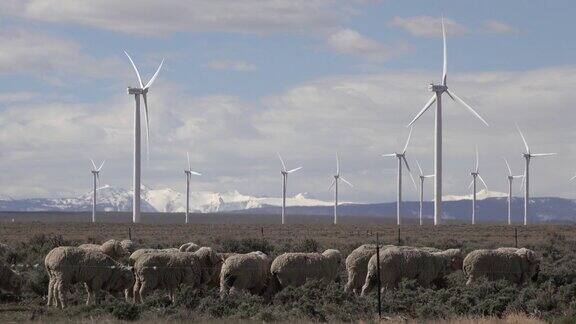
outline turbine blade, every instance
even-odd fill
[[[413,176],[410,168],[406,158],[403,156],[402,158],[413,184],[416,189],[418,188],[416,184],[415,180]]]
[[[523,189],[525,185],[526,177],[525,178],[526,173],[525,172],[523,176],[522,174],[522,181],[520,189],[521,192],[522,190]]]
[[[576,179],[576,175],[572,177],[572,179],[571,177],[569,181],[574,181],[572,180]]]
[[[328,190],[330,191],[333,187],[335,184],[336,180],[334,177],[333,179],[330,186],[329,186]]]
[[[539,157],[550,156],[557,155],[557,153],[537,153],[535,154],[531,154],[532,157]]]
[[[512,172],[509,164],[506,158],[504,158],[504,160],[506,164],[509,174],[509,176],[512,176]]]
[[[444,17],[442,17],[442,22],[441,20],[442,26],[443,46],[443,68],[442,83],[445,87],[446,86],[447,78],[447,53],[446,34],[444,22]]]
[[[187,151],[186,153],[188,165],[188,171],[191,171],[191,165],[190,161],[189,154]]]
[[[164,59],[163,58],[159,66],[156,71],[152,77],[144,87],[144,89],[146,89],[150,87],[153,83],[157,77],[157,76],[161,69],[163,65],[164,61]]]
[[[351,183],[344,178],[342,177],[340,177],[340,179],[352,188],[354,187]]]
[[[190,170],[189,171],[190,173],[194,175],[201,176],[202,174],[198,172]]]
[[[302,167],[299,167],[292,169],[286,172],[288,173],[292,173],[297,171],[301,169],[302,169]]]
[[[486,183],[480,174],[478,174],[478,178],[480,179],[484,186],[487,191],[488,189],[488,187]]]
[[[479,157],[478,148],[476,145],[476,159],[475,172],[478,172],[479,170]]]
[[[125,54],[128,58],[131,63],[132,66],[136,73],[140,87],[141,88],[143,88],[144,87],[142,82],[140,74],[135,64],[129,54],[125,51],[124,52]]]
[[[337,152],[336,155],[336,174],[339,175],[340,173],[339,158],[339,156]]]
[[[525,176],[523,175],[515,175],[517,176],[512,176],[512,178],[522,178]]]
[[[469,185],[468,187],[469,189],[473,186],[474,182],[474,178]]]
[[[417,159],[416,162],[416,163],[420,173],[420,176],[424,175],[423,174],[423,172],[421,167]]]
[[[408,136],[405,146],[403,150],[403,154],[405,153],[408,147],[411,137],[413,129],[413,127],[410,127],[409,135]]]
[[[394,153],[390,153],[392,154],[382,154],[382,157],[396,157],[396,154]]]
[[[149,161],[150,154],[150,150],[149,131],[149,115],[147,101],[147,95],[145,91],[142,95],[143,97],[145,112],[145,116],[146,136],[146,142],[147,154],[147,158]]]
[[[279,153],[277,153],[278,156],[281,162],[283,169],[284,172],[286,172],[286,166],[284,161]]]
[[[460,103],[466,107],[470,112],[480,120],[487,126],[489,126],[489,125],[473,108],[465,102],[453,92],[449,91],[451,90],[446,90],[446,92],[454,98]]]
[[[100,171],[105,163],[106,161],[107,160],[103,160],[103,161],[99,167],[98,167],[97,171]]]
[[[530,154],[530,149],[526,140],[523,133],[517,123],[516,126],[516,127],[522,139],[526,149],[526,153]]]
[[[93,170],[96,171],[97,169],[97,168],[93,160],[94,159],[90,159],[91,162],[93,166]]]
[[[431,174],[433,175],[425,175],[422,177],[427,178],[431,178],[435,176],[436,175]]]
[[[429,100],[425,105],[424,107],[416,116],[408,125],[408,127],[410,127],[414,124],[416,120],[420,118],[425,112],[436,100],[436,94],[433,94],[431,98]]]

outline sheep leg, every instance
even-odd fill
[[[85,288],[87,292],[87,297],[86,304],[87,306],[91,304],[93,291],[91,288],[88,284],[85,284]]]
[[[53,295],[54,281],[53,277],[50,273],[49,276],[48,292],[47,299],[47,306],[51,306],[53,301],[52,299]]]
[[[139,296],[140,287],[141,285],[139,280],[137,278],[133,287],[132,292],[133,302],[136,303],[141,302],[140,295]]]
[[[142,282],[140,286],[139,293],[138,291],[140,302],[143,302],[144,298],[149,291],[151,291],[151,289],[150,284],[149,284],[146,282]],[[135,293],[136,295],[136,292]]]
[[[68,288],[66,284],[62,278],[58,278],[56,285],[58,296],[60,303],[61,308],[64,309],[65,307],[65,292],[67,291],[66,289]]]

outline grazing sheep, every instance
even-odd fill
[[[352,251],[347,257],[345,262],[348,278],[345,288],[345,292],[352,292],[356,294],[360,293],[364,284],[368,270],[368,264],[371,258],[376,252],[376,244],[364,244]],[[398,249],[418,249],[430,252],[439,252],[439,249],[428,247],[421,247],[417,248],[406,246],[399,246]],[[385,245],[380,247],[380,252],[388,248],[394,248],[394,245]]]
[[[440,285],[444,284],[444,277],[451,272],[462,268],[462,262],[461,251],[458,249],[451,249],[440,252],[429,252],[419,248],[388,248],[380,253],[380,281],[383,289],[389,289],[396,288],[399,282],[403,279],[415,279],[422,287],[428,287],[433,283]],[[374,287],[377,282],[377,256],[373,255],[368,264],[368,271],[364,285],[362,289],[362,296],[367,293]]]
[[[78,247],[81,249],[100,252],[109,256],[113,259],[117,261],[123,261],[130,255],[127,250],[125,250],[120,241],[114,239],[110,239],[101,245],[93,244],[83,244]]]
[[[126,254],[126,255],[130,255],[132,253],[137,249],[137,245],[134,241],[127,239],[120,241],[120,244]]]
[[[159,253],[145,253],[137,259],[134,268],[136,279],[133,290],[134,300],[136,302],[142,301],[144,297],[149,291],[157,289],[166,289],[169,293],[170,299],[174,301],[176,288],[181,284],[185,284],[194,287],[199,287],[210,282],[215,277],[215,271],[221,263],[221,258],[210,248],[202,248],[195,252]]]
[[[272,279],[275,285],[274,289],[280,289],[287,286],[301,286],[308,280],[320,280],[328,282],[333,282],[339,279],[340,268],[342,260],[341,253],[337,250],[329,249],[321,253],[285,253],[279,256],[272,262],[270,271],[272,275]]]
[[[14,271],[7,265],[0,262],[0,291],[10,292],[15,295],[19,295],[22,285],[22,279],[20,275]]]
[[[498,280],[503,279],[515,284],[522,284],[532,279],[536,279],[539,269],[540,260],[534,251],[523,248],[519,249],[515,248],[500,248],[495,250],[476,250],[469,253],[465,258],[463,264],[463,269],[468,278],[466,285],[469,285],[482,277],[492,280]]]
[[[45,258],[45,267],[49,276],[48,297],[48,305],[58,306],[58,301],[63,309],[66,305],[64,295],[71,285],[78,283],[84,283],[88,294],[86,305],[90,304],[93,294],[97,296],[99,290],[105,290],[111,292],[119,292],[123,291],[134,284],[134,278],[131,269],[124,266],[107,255],[96,251],[87,250],[76,247],[57,247],[50,251]]]
[[[143,248],[145,249],[138,249],[131,254],[128,259],[128,264],[133,266],[138,258],[145,254],[152,253],[173,253],[180,252],[179,250],[175,248],[157,249],[147,248]]]
[[[247,291],[253,294],[259,294],[264,293],[269,286],[270,276],[270,267],[273,260],[263,252],[257,251],[244,254],[236,254],[229,257],[224,261],[220,275],[220,294],[222,298],[228,293],[233,294],[240,291]]]
[[[193,252],[197,251],[200,247],[200,246],[192,242],[188,242],[180,246],[179,251],[182,252]]]

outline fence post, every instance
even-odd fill
[[[128,230],[128,234],[129,240],[132,240],[131,231],[131,227],[129,227]]]
[[[264,230],[262,226],[261,228],[261,234],[263,240],[264,238]]]
[[[518,248],[518,234],[517,227],[515,227],[515,247]]]
[[[376,235],[376,251],[377,271],[377,300],[378,298],[377,304],[379,319],[381,319],[381,291],[380,270],[380,262],[379,251],[380,253],[379,245],[379,241],[378,232]]]
[[[398,228],[397,235],[397,239],[398,245],[401,245],[401,230],[399,226]]]

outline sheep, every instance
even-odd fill
[[[137,248],[137,244],[133,241],[128,239],[123,239],[125,240],[120,241],[120,244],[127,256],[134,252]]]
[[[401,279],[415,279],[423,287],[428,287],[433,283],[439,286],[444,284],[444,277],[451,272],[462,268],[462,258],[460,249],[451,249],[439,252],[429,252],[419,248],[388,248],[380,253],[380,281],[383,289],[389,289],[396,288]],[[365,295],[373,288],[377,281],[377,256],[373,255],[368,264],[368,271],[361,295]]]
[[[515,248],[500,248],[495,250],[476,250],[469,253],[465,258],[463,264],[463,269],[468,278],[466,284],[469,285],[483,277],[489,280],[498,280],[503,279],[519,285],[525,283],[531,279],[536,280],[538,272],[540,260],[534,251],[524,248],[519,249]]]
[[[155,253],[146,253],[137,259],[134,268],[136,279],[133,290],[134,302],[141,302],[146,294],[151,290],[156,289],[168,289],[170,300],[174,301],[176,288],[181,284],[185,284],[194,287],[199,287],[213,280],[215,275],[215,271],[221,263],[221,258],[210,248],[204,247],[195,252]]]
[[[95,244],[82,244],[78,247],[81,249],[100,252],[105,254],[109,256],[113,259],[117,261],[123,261],[129,256],[129,252],[124,248],[120,241],[114,239],[110,239],[101,245]]]
[[[110,292],[119,292],[123,291],[134,284],[134,278],[131,269],[124,266],[107,255],[99,252],[75,247],[66,246],[55,248],[48,253],[45,258],[45,268],[49,276],[48,297],[48,306],[53,305],[57,307],[59,301],[62,308],[66,306],[64,295],[70,285],[78,283],[84,283],[87,291],[87,306],[91,303],[93,294],[96,295],[101,290],[106,290]]]
[[[197,251],[200,247],[200,246],[192,242],[188,242],[180,246],[179,251],[182,252],[193,252]]]
[[[175,248],[157,249],[148,248],[144,248],[142,249],[138,249],[131,254],[128,259],[128,264],[132,266],[133,266],[138,258],[145,254],[152,253],[173,253],[180,252],[179,249]]]
[[[370,259],[376,252],[376,244],[364,244],[352,251],[347,257],[345,262],[348,278],[348,280],[345,286],[345,291],[349,293],[359,294],[361,291],[365,281],[368,270],[368,263]],[[437,252],[440,250],[429,247],[420,247],[418,249],[430,252]],[[390,248],[397,247],[393,245],[380,246],[380,251]],[[412,247],[404,246],[400,246],[399,249],[415,249]]]
[[[287,286],[301,286],[308,280],[320,280],[328,282],[338,281],[342,259],[341,254],[338,250],[329,249],[321,253],[285,253],[277,257],[272,263],[270,269],[275,291]]]
[[[0,263],[0,291],[3,291],[11,293],[19,296],[23,281],[20,275],[14,271],[7,265],[1,262]]]
[[[220,275],[220,294],[222,298],[228,293],[233,294],[242,291],[247,291],[253,294],[259,294],[264,293],[269,286],[270,276],[270,267],[273,260],[267,255],[260,251],[243,254],[236,254],[229,257],[224,261]]]

